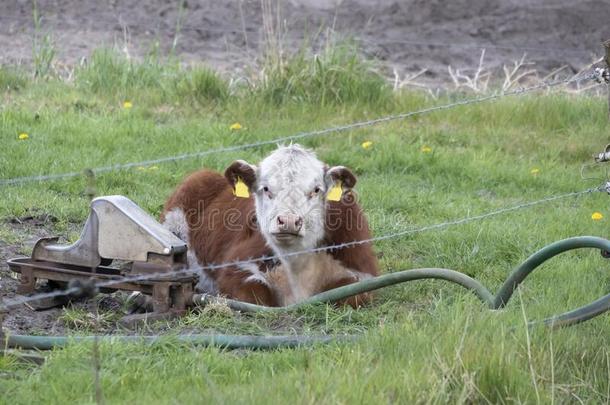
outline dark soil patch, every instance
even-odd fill
[[[110,294],[99,293],[94,299],[79,300],[69,303],[64,307],[59,307],[43,310],[36,310],[29,304],[14,305],[5,316],[3,324],[5,331],[15,334],[50,335],[62,335],[74,333],[96,334],[157,334],[181,332],[186,333],[219,333],[210,325],[189,326],[180,324],[180,319],[131,325],[128,329],[118,322],[127,313],[125,302],[130,293],[127,292],[117,292]],[[56,236],[65,239],[66,235],[56,231],[54,224],[56,221],[52,216],[44,214],[35,214],[3,221],[0,226],[7,227],[19,242],[11,243],[0,240],[0,299],[10,301],[24,297],[16,293],[19,285],[19,275],[9,270],[6,261],[11,258],[29,256],[36,241],[41,237]],[[300,325],[299,321],[280,318],[269,327],[277,333],[291,331]],[[52,291],[46,281],[40,281],[36,294]],[[232,313],[227,307],[223,307],[232,316],[246,319],[250,316]],[[203,316],[213,316],[214,308],[204,310]]]
[[[331,26],[341,37],[357,37],[366,54],[375,56],[400,72],[428,68],[430,78],[441,75],[446,78],[448,65],[459,68],[474,68],[478,63],[481,47],[487,48],[487,62],[497,67],[520,58],[523,53],[536,63],[533,67],[544,73],[566,64],[575,71],[602,54],[601,41],[610,38],[610,8],[607,0],[566,1],[548,0],[508,0],[504,1],[470,0],[443,1],[439,0],[347,0],[341,1],[293,0],[281,2],[284,50],[294,51],[303,44],[304,38],[314,37],[313,43],[323,43],[326,29]],[[222,1],[188,0],[183,2],[184,10],[179,10],[180,1],[150,0],[143,2],[116,0],[38,0],[39,12],[43,19],[43,33],[50,33],[54,39],[58,60],[72,65],[89,56],[93,48],[116,45],[133,56],[142,56],[150,50],[152,44],[158,42],[163,55],[168,54],[176,37],[176,28],[180,13],[182,19],[175,52],[185,62],[202,62],[232,74],[247,65],[264,50],[263,18],[260,0],[236,0]],[[3,1],[0,23],[1,63],[31,62],[34,27],[31,0]]]
[[[50,230],[52,222],[48,217],[34,216],[10,219],[3,225],[8,227],[16,237],[22,241],[21,243],[11,244],[0,239],[0,298],[11,300],[21,296],[16,293],[19,282],[16,274],[10,271],[6,262],[9,259],[21,256],[26,256],[40,237],[50,236],[53,234]],[[41,312],[34,311],[22,305],[12,309],[5,317],[3,326],[12,333],[35,333],[45,331],[54,331],[58,333],[62,330],[57,319],[62,310],[58,309]]]
[[[57,236],[65,239],[66,235],[56,231],[54,225],[58,220],[51,215],[44,213],[36,213],[17,218],[11,218],[0,225],[8,228],[19,242],[15,243],[9,243],[0,239],[0,297],[9,301],[24,297],[16,293],[19,285],[19,275],[9,270],[6,261],[11,258],[28,256],[37,240],[42,237]],[[10,309],[4,320],[3,327],[11,333],[22,334],[63,334],[69,328],[60,318],[64,312],[63,308],[54,308],[46,310],[37,311],[27,304],[22,304]],[[80,309],[91,313],[95,312],[95,303],[91,299],[87,302],[75,302],[71,304],[73,308]],[[45,282],[41,281],[37,292],[47,292],[51,290]],[[100,307],[102,311],[108,307],[114,310],[117,306],[112,306],[107,299]],[[114,325],[105,325],[110,326],[114,329]]]

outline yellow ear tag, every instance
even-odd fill
[[[238,177],[236,182],[234,191],[234,195],[241,198],[249,198],[250,194],[247,186],[243,181],[242,179]]]
[[[342,185],[341,181],[338,181],[338,182],[334,184],[330,191],[328,193],[326,198],[330,201],[340,201],[342,196],[343,191],[341,185],[342,187]]]

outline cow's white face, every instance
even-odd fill
[[[335,183],[340,180],[346,189],[354,186],[356,180],[352,173],[344,167],[329,168],[317,158],[313,152],[296,145],[280,147],[260,163],[258,168],[243,161],[236,161],[226,170],[225,175],[233,185],[239,176],[246,184],[254,195],[258,226],[268,245],[278,254],[316,248],[325,236],[326,205],[326,194]]]

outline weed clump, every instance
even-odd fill
[[[322,53],[311,56],[304,49],[286,59],[276,54],[268,54],[264,61],[260,80],[253,87],[254,93],[266,102],[275,105],[279,105],[291,102],[308,103],[319,105],[339,105],[351,103],[375,104],[388,102],[392,96],[392,89],[381,75],[373,70],[373,65],[363,59],[355,47],[348,45],[327,46]]]
[[[131,90],[147,88],[161,87],[166,77],[175,75],[176,69],[170,64],[163,64],[151,55],[140,62],[132,60],[112,50],[106,49],[101,49],[93,52],[89,62],[76,71],[76,80],[77,84],[95,93],[108,94],[123,94]]]
[[[373,64],[363,59],[355,46],[345,45],[326,46],[320,54],[312,55],[304,49],[287,58],[270,52],[264,59],[259,73],[246,89],[235,89],[237,96],[247,99],[256,99],[275,106],[291,103],[309,104],[326,106],[352,104],[366,104],[385,105],[392,100],[393,92],[386,80],[373,69]],[[95,93],[113,96],[124,96],[139,90],[149,90],[159,93],[165,98],[196,103],[200,105],[225,102],[230,96],[231,92],[228,81],[209,68],[201,67],[190,69],[181,68],[178,64],[165,63],[152,55],[141,61],[134,61],[115,51],[104,49],[94,52],[89,62],[78,70],[75,76],[77,84]]]
[[[25,87],[27,83],[26,78],[16,70],[5,66],[0,66],[0,92],[9,91],[16,91],[21,89]]]
[[[175,80],[175,86],[176,96],[181,99],[185,99],[192,100],[202,105],[212,102],[224,102],[229,96],[229,87],[227,82],[221,78],[219,74],[208,68],[199,67],[183,73]]]

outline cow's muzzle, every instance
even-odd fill
[[[303,220],[300,216],[293,214],[285,214],[283,215],[278,215],[276,219],[276,228],[274,232],[272,232],[273,237],[278,241],[283,242],[289,242],[301,236],[300,232],[302,228],[303,224]]]

